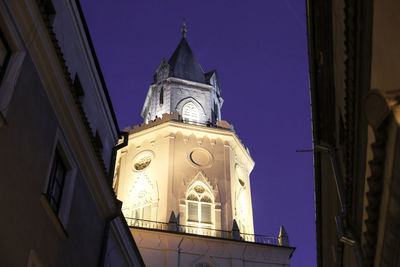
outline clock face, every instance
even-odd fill
[[[189,102],[183,106],[182,111],[182,116],[185,121],[189,121],[198,122],[199,120],[199,111],[197,107],[195,106],[193,102]]]

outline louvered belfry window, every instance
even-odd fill
[[[191,221],[198,222],[198,217],[199,219],[198,212],[198,204],[196,203],[189,202],[188,205],[188,220]]]
[[[187,217],[189,222],[195,222],[199,223],[212,224],[212,200],[210,196],[210,193],[206,190],[205,186],[198,184],[191,188],[190,192],[187,197],[188,209],[188,215]]]

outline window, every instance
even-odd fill
[[[203,184],[197,184],[190,189],[187,198],[187,202],[188,212],[187,221],[192,222],[210,224],[212,223],[212,202],[211,195]]]
[[[11,51],[2,33],[0,31],[0,84],[5,73],[9,60],[11,55]]]
[[[184,121],[193,122],[199,122],[200,116],[198,108],[197,108],[193,102],[189,102],[185,104],[182,109],[182,116]]]
[[[132,217],[133,219],[146,220],[150,220],[151,218],[151,206],[149,205],[147,206],[143,206],[145,207],[138,208],[132,211]]]
[[[216,123],[219,119],[219,116],[218,107],[217,103],[214,103],[214,119]]]
[[[53,151],[52,159],[48,162],[47,179],[45,179],[40,197],[40,200],[43,207],[57,231],[64,238],[68,237],[67,232],[67,228],[72,202],[77,172],[77,166],[74,155],[69,148],[60,129],[57,129],[52,151]]]
[[[164,91],[162,86],[160,90],[159,103],[161,105],[163,105],[164,101]]]
[[[51,207],[55,213],[58,213],[60,206],[65,180],[67,170],[59,154],[58,150],[56,150],[49,181],[46,195]]]
[[[141,171],[147,168],[150,164],[153,158],[151,154],[147,152],[143,152],[145,153],[140,153],[139,155],[135,157],[134,164],[134,169],[138,171]]]

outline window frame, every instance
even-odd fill
[[[215,209],[214,197],[207,185],[201,182],[196,182],[187,190],[186,199],[185,197],[186,205],[186,221],[188,225],[192,225],[210,227],[214,225],[215,217],[214,213]],[[197,205],[197,221],[190,220],[189,213],[190,207],[189,209],[190,203]],[[209,222],[202,222],[203,212],[203,208],[205,205],[209,206],[210,213],[209,218]],[[196,186],[200,186],[204,188],[204,192],[200,193],[196,192],[195,189]],[[209,196],[210,202],[201,201],[204,196]],[[199,200],[192,200],[188,199],[190,195],[194,195]]]
[[[181,111],[182,116],[182,120],[185,122],[192,123],[199,123],[201,119],[201,113],[199,109],[193,101],[189,101],[183,105]],[[192,111],[190,112],[190,116],[186,116],[184,111],[186,110],[184,109],[191,109],[196,111],[196,116],[193,116]],[[191,106],[190,108],[188,107]]]
[[[67,229],[73,197],[74,188],[78,171],[76,162],[72,152],[71,152],[64,136],[58,127],[53,144],[51,158],[49,162],[46,178],[43,185],[41,196],[41,203],[57,230],[64,237],[68,237],[67,233]],[[65,177],[60,199],[58,211],[55,211],[48,199],[47,193],[51,182],[51,177],[57,152],[65,167]]]
[[[164,103],[164,90],[163,85],[160,90],[159,99],[159,104],[161,107]]]
[[[50,205],[55,213],[58,214],[59,210],[60,210],[60,206],[62,199],[65,184],[65,180],[67,175],[68,169],[67,169],[58,149],[56,149],[53,159],[52,169],[51,172],[46,193],[47,200],[48,200]],[[59,181],[59,177],[58,174],[60,170],[60,167],[62,167],[61,181]],[[58,197],[55,193],[55,187],[59,187]]]

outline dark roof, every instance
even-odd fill
[[[171,76],[183,79],[197,82],[201,83],[205,83],[205,77],[202,69],[199,63],[195,57],[188,43],[185,38],[182,38],[178,46],[172,55],[168,62],[171,67],[172,67],[173,71]]]
[[[207,83],[210,83],[210,80],[212,76],[216,71],[215,70],[205,73],[205,79]]]

